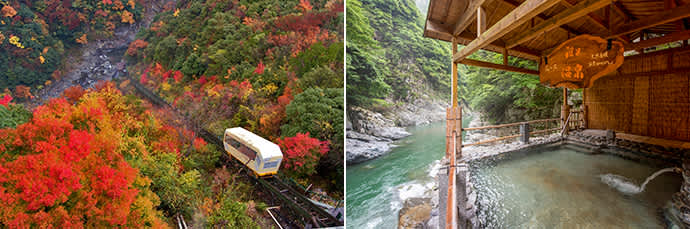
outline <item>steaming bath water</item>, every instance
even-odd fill
[[[659,169],[615,156],[604,154],[590,155],[567,148],[552,148],[528,153],[515,153],[512,159],[493,162],[472,164],[471,179],[478,194],[477,203],[479,210],[478,215],[482,225],[491,228],[663,228],[665,223],[658,210],[670,200],[672,194],[680,190],[681,177],[674,173],[664,173],[647,183],[645,191],[635,195],[626,195],[602,182],[600,174],[619,174],[632,180],[640,181]]]
[[[629,178],[614,174],[609,174],[601,175],[601,180],[605,183],[612,187],[617,189],[621,192],[627,194],[636,194],[642,192],[645,188],[648,183],[655,178],[661,174],[667,172],[674,172],[677,168],[666,168],[656,172],[646,179],[644,183],[640,186],[638,186],[629,179]]]

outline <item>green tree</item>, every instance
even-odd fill
[[[297,81],[299,88],[305,89],[312,88],[323,88],[321,89],[330,88],[343,88],[343,80],[342,75],[335,72],[329,68],[324,66],[314,68]]]
[[[342,167],[343,157],[344,146],[343,141],[344,136],[343,129],[343,117],[344,113],[343,94],[342,89],[336,88],[321,89],[319,88],[311,88],[297,95],[286,108],[286,116],[287,123],[281,127],[281,135],[285,137],[292,137],[299,133],[304,133],[309,132],[311,136],[322,140],[326,140],[330,141],[330,150],[326,157],[322,158],[321,167],[331,169],[336,168],[337,177],[342,177]],[[335,182],[342,182],[342,179],[336,179]]]
[[[140,166],[143,173],[153,181],[151,187],[154,192],[160,197],[162,207],[172,213],[181,213],[187,215],[191,215],[192,211],[196,208],[198,201],[197,197],[200,191],[201,175],[197,170],[190,170],[183,173],[178,173],[179,168],[177,160],[177,155],[173,153],[165,153],[161,152],[153,154],[151,157],[146,158],[144,162],[147,166]]]
[[[14,128],[18,125],[26,122],[30,120],[32,116],[32,113],[24,108],[23,105],[8,104],[10,105],[6,106],[8,107],[0,105],[0,129],[7,128]]]

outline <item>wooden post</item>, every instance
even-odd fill
[[[477,14],[477,37],[478,37],[483,33],[486,31],[486,14],[483,7],[479,6],[481,7],[477,8]]]
[[[562,128],[569,124],[567,123],[566,123],[569,113],[569,109],[567,99],[567,88],[564,87],[563,90],[563,103],[561,111]],[[566,129],[568,128],[567,126]]]
[[[503,49],[503,65],[508,66],[508,50],[505,46]]]
[[[587,108],[587,104],[586,106],[587,100],[587,92],[586,94],[587,89],[585,88],[582,89],[583,99],[582,107],[583,113],[583,127],[584,129],[588,129],[588,123]]]
[[[457,213],[455,188],[456,184],[456,159],[463,157],[461,152],[462,146],[462,110],[461,106],[458,106],[458,84],[459,80],[457,72],[457,63],[452,61],[452,106],[447,108],[446,137],[446,157],[449,163],[448,176],[447,198],[446,205],[446,228],[457,228],[457,221],[458,215]],[[452,40],[452,49],[454,55],[457,51],[457,43],[454,37]]]
[[[520,135],[520,141],[525,144],[529,144],[530,127],[528,122],[523,122],[525,123],[521,123],[519,127]]]
[[[457,107],[457,101],[458,93],[457,95],[458,85],[458,78],[457,67],[457,63],[452,61],[452,95],[451,93],[452,99],[452,107]],[[455,38],[453,38],[452,41],[452,52],[454,55],[457,51],[457,42]]]

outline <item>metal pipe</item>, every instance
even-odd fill
[[[457,170],[454,165],[455,165],[455,160],[457,149],[456,145],[457,143],[456,136],[457,138],[457,131],[453,131],[453,138],[452,142],[453,148],[452,154],[449,159],[450,159],[450,167],[448,177],[448,188],[446,220],[446,229],[453,229],[457,228],[457,212],[455,190],[455,174]]]
[[[280,207],[278,206],[272,206],[274,207],[270,207],[266,208],[266,210],[273,220],[277,226],[281,229],[283,229],[283,228],[272,213],[271,212],[270,210],[273,209],[280,209]]]

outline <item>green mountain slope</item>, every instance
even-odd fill
[[[439,98],[445,101],[450,91],[450,74],[451,44],[423,37],[424,17],[418,7],[426,8],[429,2],[422,0],[364,0],[360,1],[348,1],[347,72],[347,99],[349,104],[375,109],[386,108],[395,103],[415,101],[417,99],[430,99]],[[553,109],[560,106],[560,89],[551,89],[540,85],[537,76],[459,65],[460,85],[460,101],[471,109],[482,113],[486,120],[495,123],[503,123],[558,116],[558,109]],[[497,63],[502,62],[502,54],[480,51],[469,57],[473,59]],[[538,65],[534,62],[510,57],[508,62],[514,66],[536,69]]]

